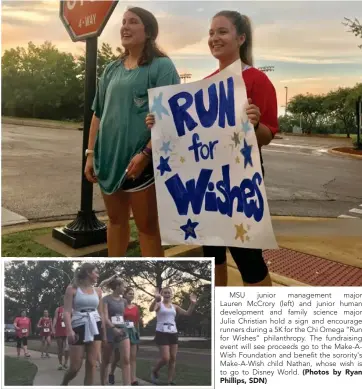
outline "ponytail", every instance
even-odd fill
[[[250,66],[253,66],[252,45],[252,32],[251,23],[249,17],[245,15],[241,15],[241,17],[243,21],[243,28],[245,35],[245,41],[240,47],[239,52],[241,61],[246,64]]]

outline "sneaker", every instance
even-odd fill
[[[57,370],[63,370],[63,365],[61,364],[59,364]]]
[[[42,352],[41,357],[42,359],[45,358],[44,354]]]
[[[50,358],[50,356],[47,352],[46,354],[46,358]]]
[[[131,386],[139,386],[139,385],[138,381],[135,381],[131,383]]]
[[[114,385],[115,383],[115,376],[113,374],[109,374],[108,379],[108,381],[110,385]]]
[[[68,368],[67,364],[64,364],[63,366],[64,370],[68,370]]]
[[[173,382],[169,382],[168,385],[171,386],[177,386],[177,384]]]
[[[28,353],[24,355],[25,358],[29,358],[32,356]]]
[[[159,384],[158,383],[158,380],[159,376],[157,372],[156,374],[153,370],[151,373],[151,382],[155,385]]]

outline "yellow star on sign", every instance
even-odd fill
[[[235,158],[235,161],[238,165],[240,162],[240,158],[238,156]]]
[[[244,242],[244,235],[248,232],[244,229],[243,224],[239,224],[241,225],[235,225],[236,230],[236,234],[235,239],[236,241],[239,237],[241,241]]]
[[[185,158],[183,157],[181,157],[180,160],[181,163],[184,163],[185,162]]]

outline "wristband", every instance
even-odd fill
[[[152,149],[146,146],[143,150],[143,153],[149,156],[153,155],[152,154]]]

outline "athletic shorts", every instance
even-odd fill
[[[16,337],[17,347],[17,348],[21,348],[23,346],[21,345],[26,346],[27,346],[27,337]]]
[[[57,341],[60,340],[62,341],[64,346],[63,347],[63,351],[68,351],[69,349],[68,337],[66,336],[56,336],[56,339]]]
[[[178,334],[176,333],[172,333],[162,332],[156,331],[155,340],[156,344],[160,346],[163,345],[173,345],[178,344]]]
[[[77,340],[71,345],[84,345],[85,333],[85,325],[83,325],[73,328],[74,333],[75,332]],[[94,341],[101,341],[102,339],[102,323],[100,320],[98,323],[97,321],[97,326],[99,334],[94,336]]]
[[[153,165],[151,161],[146,167],[139,177],[134,180],[132,179],[126,179],[123,184],[122,183],[121,189],[126,192],[134,192],[143,190],[154,184],[155,179],[154,174]]]

